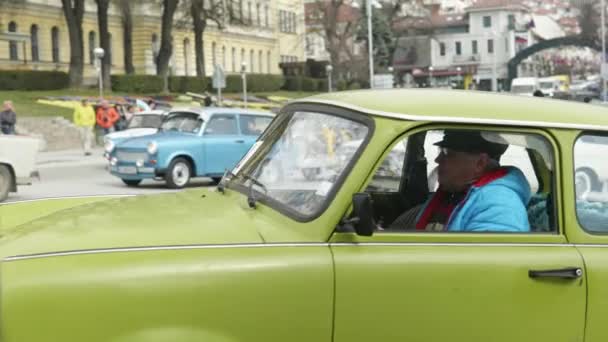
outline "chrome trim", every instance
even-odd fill
[[[103,195],[90,195],[76,196],[54,197],[50,197],[28,200],[14,201],[10,202],[0,203],[0,207],[8,205],[15,204],[34,202],[52,200],[72,199],[87,198],[107,197],[116,198],[129,197],[133,197],[138,196],[133,194],[107,194]]]
[[[289,104],[297,103],[304,104],[308,103],[313,104],[321,104],[334,106],[369,114],[382,117],[393,118],[412,121],[436,122],[449,123],[474,124],[481,124],[507,126],[522,126],[542,128],[553,128],[574,129],[585,130],[608,131],[608,126],[571,124],[537,121],[504,120],[496,119],[486,119],[463,117],[441,116],[427,116],[380,111],[336,101],[316,99],[300,99],[290,102]]]
[[[573,247],[573,244],[553,243],[490,243],[492,242],[484,243],[476,243],[456,242],[452,243],[448,242],[444,243],[434,243],[412,242],[394,243],[390,242],[384,243],[378,242],[362,243],[331,243],[330,246],[343,247],[355,246],[376,247],[380,246],[397,247],[401,246],[416,247],[429,247],[427,246],[436,247]]]
[[[229,244],[207,245],[185,245],[163,246],[135,247],[125,247],[98,249],[79,250],[60,252],[41,253],[37,254],[21,255],[5,257],[2,261],[6,262],[42,258],[63,256],[94,254],[100,254],[120,252],[132,252],[153,251],[176,250],[209,249],[247,248],[274,247],[326,247],[330,245],[327,243],[270,243],[266,244],[262,243],[254,243],[248,244]]]

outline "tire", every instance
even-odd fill
[[[4,165],[0,165],[0,202],[4,201],[7,198],[14,181],[12,174],[10,170],[7,166]]]
[[[123,183],[130,187],[135,187],[139,185],[142,181],[143,180],[134,180],[122,179]]]
[[[165,175],[165,180],[169,188],[174,189],[179,189],[183,188],[188,184],[191,177],[192,171],[192,167],[189,161],[184,158],[175,158],[171,163],[168,168],[167,172]]]
[[[575,181],[576,199],[584,199],[592,192],[601,190],[601,184],[597,175],[591,168],[586,167],[580,168],[575,171]]]

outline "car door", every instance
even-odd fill
[[[586,300],[586,283],[583,261],[575,247],[567,243],[559,210],[546,210],[555,205],[560,192],[554,179],[535,191],[534,197],[545,198],[543,213],[553,216],[540,223],[535,223],[532,231],[524,233],[503,233],[490,231],[460,233],[410,230],[398,228],[393,229],[392,224],[386,223],[370,237],[364,237],[345,229],[338,229],[331,238],[331,247],[334,258],[336,288],[334,334],[334,342],[359,341],[554,341],[572,342],[584,340]],[[398,140],[376,164],[376,170],[380,170],[385,158],[396,153],[393,147],[403,146],[405,142]],[[547,135],[540,132],[535,135],[545,140],[550,148],[549,153],[557,151]],[[431,162],[436,156],[433,148],[425,150],[426,162]],[[529,201],[528,214],[532,216],[537,204],[537,199]],[[546,157],[547,167],[554,170],[559,161]],[[370,178],[370,186],[384,176],[373,173]],[[402,175],[401,189],[407,192],[410,185]],[[416,154],[408,149],[413,145],[405,143],[408,147],[407,155]],[[533,158],[524,153],[517,158]],[[536,177],[524,171],[527,178]],[[392,184],[384,179],[382,184]],[[407,164],[402,172],[408,172]],[[524,151],[534,150],[528,146]]]
[[[213,114],[206,125],[203,134],[205,142],[204,146],[205,152],[205,175],[221,175],[227,169],[232,169],[244,154],[245,139],[240,135],[238,127],[237,118],[235,114]]]

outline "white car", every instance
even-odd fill
[[[119,143],[127,139],[137,137],[149,135],[157,133],[162,122],[168,112],[161,110],[153,110],[149,111],[146,111],[135,114],[128,123],[127,128],[124,130],[111,133],[104,136],[104,144],[106,148],[106,151],[111,150]]]
[[[38,173],[36,169],[36,159],[38,151],[40,147],[40,140],[35,138],[11,135],[0,135],[0,202],[5,200],[10,192],[17,192],[17,185],[31,185],[32,179],[38,177]]]

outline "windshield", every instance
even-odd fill
[[[192,133],[198,133],[204,120],[198,114],[192,113],[188,113],[186,114],[180,114],[174,115],[170,117],[162,123],[161,128],[162,131],[174,131]]]
[[[540,85],[541,89],[552,89],[554,85],[554,82],[540,82]]]
[[[511,91],[514,93],[522,94],[526,94],[533,93],[534,91],[534,87],[530,85],[516,85],[512,87]]]
[[[146,115],[135,115],[130,121],[128,127],[129,129],[140,128],[159,128],[161,124],[162,120],[162,116],[160,115],[144,114]]]
[[[310,217],[319,212],[329,197],[341,177],[368,135],[369,128],[362,123],[345,118],[327,114],[308,112],[296,112],[290,116],[286,114],[278,118],[273,127],[251,150],[259,149],[259,153],[249,153],[234,170],[237,175],[237,181],[247,187],[253,185],[244,177],[238,177],[244,175],[252,176],[265,186],[265,190],[260,190],[264,197],[302,216]]]

